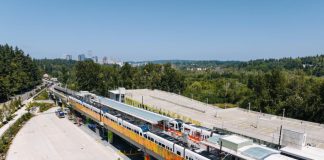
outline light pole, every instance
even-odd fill
[[[248,109],[249,107],[249,112],[250,114],[251,104],[249,101],[248,105],[249,105]]]

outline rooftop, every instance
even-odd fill
[[[223,136],[222,139],[229,141],[233,143],[238,144],[246,142],[250,142],[251,140],[246,138],[235,135],[229,135],[227,136]]]
[[[159,124],[157,123],[164,120],[167,121],[171,120],[171,119],[165,116],[161,115],[138,108],[132,106],[119,102],[106,98],[102,97],[98,97],[100,103],[114,109],[124,113],[135,117],[139,119],[143,120],[152,124]]]
[[[110,93],[117,94],[125,94],[126,90],[125,88],[119,88],[115,90],[109,90]]]
[[[299,158],[310,159],[323,159],[324,155],[324,150],[322,149],[309,146],[306,146],[301,149],[299,149],[287,146],[280,149],[281,152],[284,153],[288,153],[293,155]]]
[[[279,151],[278,151],[268,148],[257,145],[248,145],[250,146],[242,147],[240,150],[242,154],[255,159],[263,159],[273,154],[279,154]]]
[[[265,158],[263,159],[265,160],[295,160],[295,159],[279,154],[273,154]]]

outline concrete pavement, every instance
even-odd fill
[[[19,131],[14,140],[8,152],[7,156],[7,160],[22,160],[20,159],[29,160],[98,160],[105,160],[103,159],[115,160],[119,158],[122,159],[122,158],[116,151],[109,147],[106,147],[93,139],[93,138],[83,131],[78,127],[65,118],[61,119],[56,116],[54,112],[56,108],[52,108],[44,113],[33,118]]]
[[[324,124],[315,123],[288,118],[283,118],[278,116],[254,112],[239,108],[223,109],[202,103],[177,94],[156,90],[140,89],[135,90],[126,90],[126,96],[139,102],[141,102],[143,95],[144,104],[157,108],[177,113],[181,115],[189,117],[194,120],[200,121],[203,126],[211,128],[215,127],[220,128],[251,137],[254,137],[266,141],[274,143],[278,143],[279,139],[280,127],[282,125],[286,129],[307,133],[307,138],[306,142],[320,148],[324,148]]]
[[[26,113],[27,113],[26,109],[26,105],[32,101],[33,101],[33,98],[43,91],[45,89],[47,88],[45,88],[33,96],[26,100],[25,100],[22,102],[23,106],[23,107],[16,111],[14,114],[15,115],[14,118],[0,128],[0,138],[8,128],[17,121],[20,117]]]

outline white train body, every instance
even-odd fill
[[[181,132],[184,133],[188,134],[190,136],[198,138],[201,140],[203,140],[207,139],[212,135],[212,131],[211,131],[207,128],[199,127],[192,124],[188,124],[184,123],[183,122]]]
[[[202,156],[197,153],[196,153],[177,144],[159,136],[151,132],[143,132],[143,130],[138,126],[126,121],[121,118],[117,117],[106,112],[107,113],[100,112],[100,109],[89,104],[83,102],[78,99],[71,96],[68,98],[82,105],[99,114],[102,113],[103,116],[116,123],[132,131],[149,140],[170,151],[181,156],[181,157],[185,157],[186,160],[208,160],[208,158]],[[190,128],[190,133],[194,133],[192,132],[199,130],[192,126],[186,124],[186,128]],[[182,129],[181,125],[174,123],[174,129],[178,130]]]

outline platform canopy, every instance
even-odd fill
[[[101,97],[99,97],[99,103],[106,106],[124,113],[145,121],[152,124],[158,124],[158,122],[163,121],[169,121],[173,119],[159,114],[157,114],[152,112],[139,108],[126,104],[113,100],[107,98]]]

